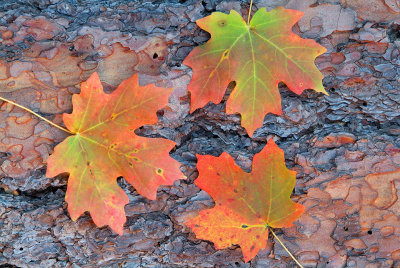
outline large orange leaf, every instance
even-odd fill
[[[279,82],[284,82],[294,93],[301,94],[303,90],[309,88],[326,93],[322,84],[323,76],[315,66],[314,61],[317,56],[324,53],[326,49],[318,44],[313,40],[302,39],[291,31],[292,26],[299,20],[303,13],[299,11],[278,8],[268,12],[263,7],[255,13],[249,25],[243,19],[234,9],[228,14],[217,12],[197,21],[198,26],[211,34],[211,38],[205,45],[195,48],[183,62],[193,69],[193,77],[187,89],[192,92],[192,102],[191,111],[203,106],[210,101],[216,103],[220,102],[230,81],[236,81],[237,87],[233,92],[227,103],[227,113],[239,112],[242,116],[242,123],[251,136],[255,129],[261,126],[266,113],[281,114],[281,101],[278,89]]]
[[[241,170],[227,153],[223,153],[220,157],[206,156],[199,155],[197,167],[199,171],[199,177],[195,182],[199,187],[212,196],[216,203],[214,208],[201,211],[199,215],[185,223],[195,232],[197,238],[213,241],[217,249],[225,248],[235,244],[240,244],[246,262],[255,257],[260,249],[265,248],[268,238],[268,226],[275,228],[288,227],[303,213],[305,207],[290,200],[290,196],[295,184],[295,171],[286,169],[283,151],[271,139],[263,150],[254,156],[252,172],[248,173]]]
[[[169,151],[174,147],[174,142],[160,138],[152,139],[135,135],[134,130],[144,124],[150,124],[157,121],[156,111],[167,103],[171,90],[159,88],[152,85],[139,88],[137,75],[124,81],[112,94],[105,94],[98,75],[94,73],[81,87],[81,94],[73,96],[73,114],[64,114],[64,121],[67,129],[76,134],[67,138],[55,148],[54,154],[48,158],[47,176],[52,177],[64,172],[70,173],[66,198],[71,219],[76,220],[83,212],[89,211],[96,225],[100,226],[108,225],[119,234],[123,234],[123,225],[126,219],[123,207],[129,202],[127,195],[117,184],[117,177],[122,176],[135,187],[138,193],[150,199],[155,199],[158,186],[172,184],[174,180],[184,177],[179,170],[179,163],[173,159],[169,157]]]

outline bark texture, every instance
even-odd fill
[[[305,267],[398,267],[400,263],[400,201],[397,194],[400,189],[400,60],[400,5],[395,0],[255,0],[254,8],[283,6],[304,11],[305,15],[293,29],[301,36],[314,39],[329,50],[316,59],[317,66],[325,76],[324,85],[330,96],[307,90],[299,97],[281,84],[283,116],[266,115],[263,126],[250,138],[240,124],[240,116],[224,114],[224,103],[207,105],[189,115],[189,99],[185,88],[191,77],[191,69],[180,64],[193,47],[205,43],[210,36],[198,28],[194,21],[215,11],[227,12],[232,8],[247,16],[248,1],[205,1],[43,0],[2,0],[0,6],[0,95],[14,100],[59,123],[62,113],[71,111],[71,95],[79,91],[78,84],[95,71],[99,72],[108,91],[135,72],[139,72],[140,82],[175,88],[168,107],[159,113],[159,122],[153,126],[146,126],[139,130],[141,135],[164,137],[175,141],[177,145],[172,156],[181,163],[188,180],[180,180],[172,187],[160,187],[156,201],[145,200],[120,177],[119,182],[131,199],[126,209],[128,219],[122,236],[118,236],[107,227],[97,228],[87,214],[73,222],[69,217],[64,197],[68,178],[64,175],[51,179],[45,177],[45,160],[56,144],[66,137],[60,131],[5,103],[0,103],[0,266],[13,267],[295,267],[294,262],[271,236],[267,248],[249,263],[244,263],[240,248],[236,246],[216,251],[211,242],[199,240],[183,223],[201,210],[213,206],[212,199],[192,183],[196,176],[196,154],[218,154],[227,151],[244,170],[250,171],[252,156],[261,150],[270,137],[285,151],[286,165],[297,172],[297,183],[292,198],[306,206],[306,211],[292,228],[277,230],[278,235]]]

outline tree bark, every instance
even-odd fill
[[[64,174],[52,179],[45,177],[45,160],[56,144],[66,137],[63,133],[4,103],[0,103],[0,266],[5,267],[258,267],[295,267],[294,262],[271,235],[267,246],[251,261],[245,264],[239,245],[217,251],[211,242],[197,239],[184,222],[202,210],[213,206],[212,199],[192,183],[197,176],[196,154],[220,154],[227,151],[245,171],[250,171],[252,158],[272,137],[285,152],[286,165],[297,172],[297,181],[292,199],[306,206],[306,211],[293,227],[275,231],[280,238],[305,267],[397,267],[400,263],[400,201],[397,197],[400,181],[396,177],[400,167],[400,142],[399,29],[400,10],[395,1],[385,0],[366,1],[304,0],[254,1],[254,10],[265,6],[269,9],[279,6],[302,10],[306,14],[292,29],[304,38],[312,38],[328,49],[315,62],[325,77],[323,81],[329,96],[309,90],[298,96],[281,83],[282,116],[266,114],[263,126],[250,138],[240,123],[240,115],[227,115],[224,111],[224,101],[219,104],[209,104],[189,115],[189,98],[186,87],[191,77],[191,70],[181,62],[195,46],[205,43],[210,35],[196,26],[195,21],[216,11],[227,12],[233,8],[247,17],[248,1],[194,1],[54,0],[3,0],[0,4],[0,61],[0,94],[28,106],[52,120],[61,123],[60,114],[71,111],[71,94],[79,92],[78,84],[94,71],[103,71],[106,90],[111,91],[127,76],[137,72],[141,82],[175,88],[168,107],[159,114],[159,123],[140,129],[140,135],[167,138],[176,142],[176,150],[170,155],[180,162],[187,179],[159,189],[156,202],[142,198],[122,177],[118,181],[131,200],[126,209],[127,219],[123,236],[118,236],[107,227],[97,228],[87,213],[74,222],[70,219],[64,199],[68,176]],[[111,66],[127,56],[139,58],[137,66],[126,60],[110,71]],[[40,136],[49,142],[31,148]],[[10,142],[21,146],[10,150]]]

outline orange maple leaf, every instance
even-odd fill
[[[52,177],[64,172],[70,173],[66,198],[71,219],[76,220],[83,212],[89,211],[95,224],[99,226],[108,225],[119,234],[123,234],[123,225],[126,220],[124,207],[129,201],[127,196],[117,183],[117,177],[122,176],[135,187],[138,193],[150,199],[155,199],[157,190],[160,185],[169,185],[183,176],[179,169],[180,164],[169,156],[169,151],[174,147],[174,142],[159,138],[153,139],[137,136],[133,131],[144,124],[149,124],[157,122],[156,111],[168,102],[168,97],[172,90],[159,88],[152,85],[139,88],[137,74],[126,80],[111,94],[105,94],[98,75],[94,73],[81,87],[81,94],[73,96],[73,114],[63,114],[65,125],[74,135],[67,138],[55,148],[54,153],[48,159],[47,176]]]
[[[182,63],[193,68],[193,77],[188,87],[191,92],[191,111],[203,106],[210,101],[217,103],[221,101],[229,82],[236,81],[236,87],[227,102],[227,113],[241,113],[243,125],[252,136],[255,129],[262,125],[265,114],[270,112],[281,115],[281,100],[277,85],[283,81],[294,93],[301,94],[304,89],[312,88],[319,92],[326,93],[322,84],[323,76],[314,64],[315,58],[327,50],[313,40],[302,39],[291,31],[292,26],[299,20],[303,13],[299,11],[285,9],[280,7],[268,12],[264,8],[258,9],[248,25],[236,11],[231,10],[230,14],[215,12],[208,16],[196,21],[198,26],[211,34],[211,39],[205,44],[194,49]]]
[[[255,257],[260,249],[265,248],[268,238],[268,226],[275,228],[288,227],[303,213],[304,209],[303,205],[291,201],[290,196],[295,184],[296,172],[286,169],[283,151],[271,139],[261,152],[254,156],[252,172],[248,173],[241,170],[227,153],[223,153],[220,157],[206,156],[199,155],[197,167],[199,171],[199,177],[195,182],[198,187],[210,194],[216,203],[214,208],[201,211],[199,215],[185,223],[195,232],[197,238],[213,241],[217,249],[225,248],[235,244],[240,244],[246,262]]]

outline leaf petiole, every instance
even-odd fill
[[[251,0],[250,3],[249,12],[247,22],[248,26],[250,22],[251,11],[252,9],[253,0]]]
[[[1,100],[5,102],[9,103],[26,111],[32,114],[46,122],[59,129],[72,135],[74,135],[76,134],[63,127],[58,125],[47,119],[38,114],[31,110],[30,109],[18,104],[13,101],[6,99],[2,97],[0,97],[0,101]]]
[[[269,229],[273,235],[278,241],[285,250],[296,263],[300,268],[304,268],[303,267],[299,262],[291,253],[283,243],[278,237],[272,229],[268,226]]]

